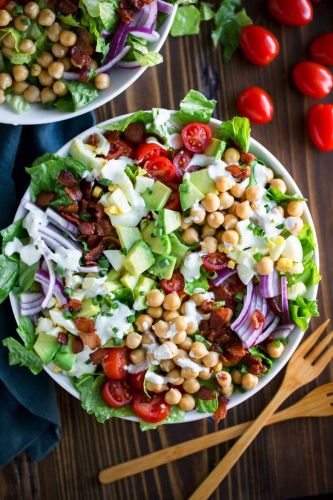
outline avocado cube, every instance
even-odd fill
[[[169,236],[171,243],[171,255],[175,256],[177,259],[176,265],[179,266],[189,249],[189,247],[183,244],[177,236],[177,235],[173,233],[169,235]]]
[[[193,185],[198,189],[205,195],[209,193],[217,193],[217,189],[216,189],[214,180],[209,177],[208,169],[204,168],[194,172],[190,173],[190,177],[189,182]]]
[[[81,305],[81,309],[77,314],[76,312],[76,317],[92,317],[96,315],[100,312],[100,308],[98,304],[93,304],[92,299],[86,299],[82,301]]]
[[[54,358],[53,362],[60,368],[65,371],[70,371],[72,368],[74,364],[77,355],[76,354],[72,352],[72,348],[73,338],[74,337],[70,336],[68,345],[61,345]]]
[[[204,153],[205,155],[214,157],[216,159],[221,159],[226,147],[226,142],[215,138],[212,138],[210,144],[205,148]]]
[[[155,264],[149,269],[149,273],[154,275],[161,279],[171,279],[176,265],[176,257],[169,255],[162,255],[160,256],[156,256]]]
[[[37,337],[37,338],[33,347],[35,351],[42,360],[44,364],[49,364],[52,360],[60,347],[60,345],[56,337],[54,337],[43,332],[40,332]]]
[[[156,283],[153,279],[142,276],[139,280],[138,283],[133,292],[135,301],[133,306],[134,310],[138,311],[146,309],[147,307],[146,301],[147,295],[152,289],[156,287]]]
[[[141,195],[144,199],[146,207],[150,210],[157,211],[164,207],[172,191],[171,189],[159,181],[156,181],[151,188],[149,188]]]
[[[124,266],[127,271],[132,275],[136,276],[141,274],[148,269],[154,264],[155,260],[153,255],[150,249],[147,244],[143,241],[139,239],[133,246],[129,252],[126,256],[124,260]]]
[[[141,234],[138,228],[136,227],[127,227],[119,225],[115,225],[115,228],[122,248],[126,249],[128,252],[135,242],[141,239]]]
[[[160,211],[159,215],[159,219],[160,225],[161,225],[163,230],[166,234],[170,234],[171,233],[180,227],[181,223],[181,215],[179,212],[172,210],[164,208]],[[164,252],[167,253],[169,252]]]
[[[198,201],[202,200],[205,196],[201,191],[190,182],[187,180],[181,184],[179,188],[180,196],[180,200],[183,211],[187,210],[192,207],[195,202]]]
[[[142,224],[142,228],[141,232],[143,240],[145,241],[150,248],[152,252],[159,254],[166,254],[170,253],[171,249],[171,243],[169,237],[166,235],[160,234],[159,236],[158,232],[163,230],[154,222],[150,221],[143,225]]]
[[[138,282],[138,276],[134,276],[127,272],[120,278],[120,281],[123,286],[132,290],[135,288]]]

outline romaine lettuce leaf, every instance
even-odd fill
[[[172,405],[170,409],[170,413],[167,419],[157,423],[149,423],[142,420],[140,420],[140,427],[141,431],[152,430],[153,430],[160,426],[168,423],[172,423],[179,422],[183,421],[185,416],[185,412],[175,405]]]
[[[23,223],[23,219],[21,219],[14,222],[9,226],[0,231],[0,233],[2,240],[2,251],[3,253],[8,242],[13,241],[16,236],[19,240],[20,239],[27,235],[27,234],[22,224]]]
[[[214,18],[215,14],[214,10],[213,9],[213,5],[209,3],[205,2],[200,2],[200,15],[201,21],[208,21]]]
[[[32,265],[28,265],[23,262],[20,259],[19,264],[18,279],[15,287],[13,291],[17,295],[24,293],[30,290],[30,289],[34,283],[35,274],[39,267],[39,261]]]
[[[180,36],[199,34],[200,28],[201,14],[198,8],[193,5],[186,5],[178,7],[174,21],[171,30],[171,35],[175,37]]]
[[[274,201],[278,204],[284,204],[294,200],[301,201],[306,201],[306,199],[301,197],[301,196],[296,193],[292,195],[286,193],[282,193],[279,189],[270,187],[267,191],[265,195],[268,200]]]
[[[203,94],[199,92],[194,90],[190,90],[181,102],[180,105],[180,110],[176,112],[173,118],[183,124],[184,124],[196,121],[207,123],[211,118],[217,101],[213,99],[209,100]]]
[[[217,395],[215,399],[207,400],[196,398],[196,404],[195,408],[197,412],[202,413],[213,413],[217,410],[218,406],[218,400]]]
[[[152,112],[148,111],[138,111],[134,113],[127,117],[122,120],[116,121],[107,125],[102,127],[103,128],[107,130],[117,130],[121,132],[122,132],[132,123],[134,123],[141,122],[145,124],[149,122],[152,122]]]
[[[18,365],[23,366],[29,369],[35,375],[39,373],[43,369],[43,365],[42,361],[36,353],[21,344],[15,339],[10,336],[2,341],[3,345],[8,348],[9,352],[9,365]]]
[[[308,320],[312,317],[318,317],[319,315],[318,308],[316,300],[310,300],[300,296],[294,301],[289,301],[289,310],[290,316],[292,321],[297,325],[304,331],[308,328]]]
[[[94,85],[90,82],[84,83],[77,81],[66,81],[66,85],[69,91],[69,93],[64,97],[55,102],[55,106],[61,110],[70,112],[72,111],[76,111],[80,109],[88,104],[98,97],[98,92]]]
[[[154,66],[163,62],[163,57],[160,53],[152,51],[148,51],[146,54],[142,54],[142,53],[135,50],[134,49],[133,54],[138,63],[143,67],[150,67]]]
[[[17,330],[16,330],[23,342],[25,347],[28,349],[32,349],[33,346],[36,339],[35,330],[35,328],[30,318],[26,316],[21,316],[19,322],[19,324]]]
[[[300,282],[304,283],[308,287],[312,285],[316,285],[321,279],[316,263],[313,257],[314,250],[316,246],[312,229],[309,224],[304,224],[302,229],[297,236],[301,243],[303,251],[303,258],[302,263],[304,268],[303,273],[299,274],[288,274],[288,285],[290,286],[295,283]]]
[[[9,105],[16,113],[21,114],[28,111],[30,108],[30,104],[21,96],[17,95],[7,94],[6,97],[6,101]]]
[[[248,118],[236,116],[230,120],[222,122],[219,132],[220,135],[223,140],[234,143],[239,146],[245,152],[249,151],[251,129],[250,124]]]
[[[15,283],[18,275],[19,270],[19,266],[17,261],[11,259],[2,254],[0,257],[0,304],[7,298]]]
[[[186,282],[184,288],[185,293],[191,295],[193,294],[195,289],[201,289],[207,291],[209,288],[208,278],[208,274],[206,270],[202,268],[200,277],[190,282]]]

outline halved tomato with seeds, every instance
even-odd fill
[[[208,146],[211,141],[212,135],[212,130],[208,125],[201,123],[194,122],[189,124],[183,128],[182,133],[182,138],[185,145],[188,150],[195,153],[201,153]]]
[[[215,252],[210,254],[202,256],[203,266],[207,271],[217,271],[221,270],[226,267],[226,266],[228,262],[228,258],[223,254],[219,252]]]
[[[107,405],[113,408],[119,408],[125,406],[131,402],[133,398],[133,390],[130,386],[126,381],[108,380],[104,385],[102,389],[102,396],[104,400]]]

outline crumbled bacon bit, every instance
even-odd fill
[[[59,332],[57,336],[57,339],[59,343],[63,345],[67,345],[68,343],[68,334],[65,332]]]
[[[92,362],[92,363],[97,365],[101,363],[103,361],[106,351],[105,349],[97,349],[97,350],[90,354],[90,359]]]
[[[43,191],[37,197],[35,202],[37,206],[42,207],[47,207],[55,197],[55,195],[53,192],[49,192]]]
[[[76,203],[73,203],[64,207],[62,207],[61,211],[66,213],[69,214],[74,215],[72,214],[77,214],[79,209],[78,203],[74,202]]]
[[[197,393],[195,393],[195,396],[200,399],[205,400],[211,400],[215,399],[216,396],[214,392],[208,388],[206,387],[201,387]]]
[[[145,132],[143,123],[132,123],[125,129],[124,134],[125,138],[129,141],[135,144],[139,144],[143,142]]]
[[[81,48],[77,46],[73,46],[71,50],[71,61],[73,65],[74,66],[80,69],[84,69],[86,70],[90,69],[92,61],[90,56],[86,51]]]
[[[109,220],[110,219],[104,218],[97,222],[96,225],[96,231],[97,235],[102,236],[108,236],[112,234],[112,226]]]
[[[74,176],[72,172],[69,170],[62,170],[59,175],[57,180],[59,184],[60,184],[66,187],[71,188],[77,186],[79,182]]]
[[[216,424],[218,424],[221,420],[225,418],[227,414],[227,400],[224,396],[220,395],[218,401],[218,407],[214,414],[214,419]]]
[[[75,4],[78,3],[74,1],[76,0],[60,0],[57,5],[57,7],[61,13],[67,16],[67,15],[71,15],[75,14],[78,10],[78,5]]]
[[[89,236],[94,235],[95,231],[95,224],[91,222],[79,222],[78,224],[78,228],[81,235],[85,236]]]
[[[77,329],[81,332],[87,333],[91,333],[95,331],[95,326],[94,322],[91,318],[83,317],[78,317],[74,319],[74,323]]]
[[[64,189],[68,195],[71,200],[76,201],[80,201],[82,198],[82,193],[79,187],[77,186],[73,187],[65,187]]]
[[[93,146],[97,146],[99,142],[99,138],[98,138],[97,134],[91,134],[88,138],[86,142],[88,142],[86,143]]]
[[[255,330],[259,329],[264,323],[265,322],[265,318],[264,316],[260,311],[256,309],[253,313],[251,317],[251,324]]]
[[[84,347],[83,343],[80,337],[74,336],[73,339],[72,348],[72,352],[75,354],[77,354],[83,351]]]
[[[248,165],[257,158],[256,157],[256,156],[251,153],[241,153],[240,158],[241,162],[247,165]]]
[[[121,19],[122,22],[126,24],[130,23],[133,19],[134,12],[131,10],[120,7],[117,9],[117,13]]]
[[[80,337],[83,343],[84,344],[88,346],[91,350],[96,349],[101,346],[101,340],[99,336],[94,332],[80,332]]]
[[[248,165],[244,168],[241,167],[237,165],[231,165],[227,167],[224,169],[231,173],[233,177],[237,179],[244,180],[250,176],[251,174],[251,169]]]
[[[69,299],[68,303],[68,307],[73,311],[77,312],[81,310],[82,306],[82,302],[80,300],[74,299]]]
[[[89,252],[85,254],[85,261],[96,261],[102,254],[105,248],[104,247],[103,243],[101,242]]]
[[[118,142],[120,138],[120,134],[119,131],[106,131],[104,135],[107,140],[110,144]]]

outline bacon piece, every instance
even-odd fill
[[[201,387],[197,393],[195,393],[195,396],[200,399],[205,400],[211,400],[215,399],[216,396],[214,392],[208,388],[206,387]]]
[[[218,407],[214,414],[214,419],[216,424],[217,424],[226,417],[227,413],[227,400],[224,396],[220,395],[218,401]]]
[[[250,176],[251,172],[251,168],[248,166],[247,166],[244,168],[241,167],[237,165],[231,165],[227,167],[224,169],[231,173],[233,177],[237,179],[244,180]]]
[[[78,212],[79,208],[78,203],[74,202],[76,203],[73,203],[64,207],[62,207],[61,211],[72,215],[75,214],[75,216]]]
[[[74,299],[69,299],[68,303],[68,307],[73,311],[75,311],[77,312],[81,310],[82,306],[82,302],[80,300]]]
[[[89,252],[85,254],[85,261],[96,261],[102,254],[105,248],[102,242],[101,242]]]
[[[235,356],[242,358],[246,355],[246,350],[245,350],[241,341],[236,339],[232,341],[231,345],[226,346],[226,350],[230,355]]]
[[[233,313],[232,309],[223,307],[218,307],[220,308],[213,309],[211,314],[210,323],[210,328],[214,329],[217,331],[219,331],[231,320]]]
[[[92,362],[92,363],[97,365],[101,363],[103,360],[106,353],[105,349],[101,348],[103,349],[98,349],[92,353],[90,355],[90,359]]]
[[[71,48],[71,61],[74,66],[80,69],[86,69],[86,70],[90,69],[92,61],[90,55],[84,50],[81,47],[75,46]]]
[[[77,186],[79,181],[75,178],[72,172],[68,170],[62,170],[59,175],[57,181],[64,186],[70,188]]]
[[[119,239],[113,236],[106,236],[102,238],[102,243],[104,247],[104,249],[108,249],[111,245],[116,247],[117,248],[121,248],[120,242]]]
[[[76,225],[78,222],[78,216],[75,214],[68,214],[63,211],[61,213],[62,216],[71,222],[75,223]]]
[[[72,352],[76,354],[77,354],[83,351],[84,347],[83,343],[80,337],[74,336],[73,339],[72,348]]]
[[[96,224],[96,233],[100,236],[108,236],[112,234],[112,227],[111,223],[108,218],[103,218],[97,223]]]
[[[243,292],[245,290],[245,286],[240,280],[237,273],[229,278],[226,282],[219,286],[214,288],[215,300],[220,301],[224,301],[226,307],[235,308],[236,304],[234,300],[234,296],[239,292]]]
[[[139,144],[143,142],[145,132],[143,123],[132,123],[125,129],[124,134],[125,138],[131,142],[135,144]]]
[[[96,211],[95,215],[97,219],[98,220],[99,220],[105,216],[104,208],[102,204],[98,203],[97,203],[95,207]]]
[[[259,358],[248,353],[242,360],[242,364],[243,362],[247,367],[250,373],[255,374],[253,375],[259,376],[267,371],[267,367],[266,366]]]
[[[87,333],[91,333],[95,331],[95,326],[94,322],[91,318],[83,317],[78,317],[74,319],[74,323],[77,329],[81,332]]]
[[[60,344],[64,345],[68,344],[68,334],[65,332],[59,332],[57,336],[57,339]]]
[[[78,228],[82,236],[89,236],[94,235],[95,231],[95,224],[91,222],[79,222],[78,224]]]
[[[94,234],[94,235],[89,236],[87,240],[88,247],[91,249],[95,248],[100,242],[101,241],[101,237],[97,235]]]
[[[91,197],[92,191],[94,186],[93,183],[86,180],[82,180],[80,184],[81,190],[84,196],[84,197],[89,199]],[[85,199],[84,201],[86,201]]]
[[[264,323],[265,322],[265,318],[264,316],[260,311],[256,309],[253,313],[251,317],[251,324],[255,330],[259,329]]]
[[[80,201],[82,198],[82,193],[78,185],[73,187],[65,187],[64,189],[65,191],[68,195],[71,200],[76,201]]]
[[[60,0],[57,5],[57,7],[61,13],[67,16],[67,15],[71,15],[75,14],[78,10],[78,6],[75,1],[65,0]]]
[[[108,142],[112,144],[113,144],[118,142],[120,138],[120,134],[119,131],[106,131],[104,135]]]
[[[93,146],[97,146],[99,142],[99,138],[98,138],[97,134],[91,134],[88,138],[86,142],[88,142],[86,143]]]
[[[121,19],[122,22],[126,24],[130,23],[133,19],[134,12],[131,10],[120,7],[117,9],[117,13]]]
[[[101,340],[99,336],[94,332],[80,332],[80,337],[83,343],[84,344],[88,346],[91,350],[98,348],[101,344]]]
[[[49,192],[43,191],[37,197],[35,202],[37,206],[41,207],[45,207],[49,205],[51,201],[55,198],[55,194],[53,192]]]
[[[247,165],[249,165],[252,161],[256,160],[256,156],[251,153],[241,153],[240,158],[241,162]]]

